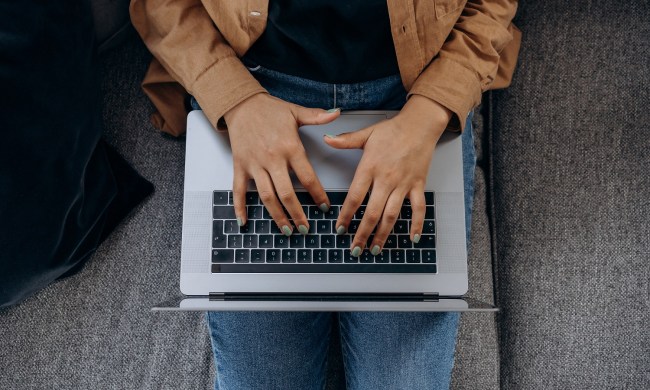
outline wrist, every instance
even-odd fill
[[[241,113],[246,111],[246,107],[252,102],[254,102],[262,98],[265,93],[261,92],[250,96],[238,103],[234,106],[224,113],[223,117],[226,123],[226,124],[230,123],[235,120],[237,116]]]
[[[447,126],[453,115],[452,111],[435,101],[420,95],[412,95],[408,100],[396,118],[397,118],[410,128],[419,128],[424,129],[428,132],[433,132],[438,134],[442,134]]]

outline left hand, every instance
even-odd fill
[[[425,214],[425,205],[424,190],[429,167],[436,144],[444,131],[452,115],[451,111],[434,101],[419,95],[412,95],[397,116],[357,131],[340,134],[334,137],[325,136],[324,140],[329,146],[340,149],[360,148],[364,151],[336,223],[337,232],[341,234],[346,231],[353,216],[368,192],[372,188],[365,212],[351,245],[352,256],[359,256],[364,249],[372,232],[375,231],[373,240],[369,247],[373,256],[380,252],[399,215],[404,199],[409,197],[412,209],[412,219],[410,231],[410,240],[417,243],[422,231]]]

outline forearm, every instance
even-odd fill
[[[214,25],[212,20],[199,0],[176,1],[172,0],[132,0],[130,8],[130,13],[133,24],[148,48],[170,74],[190,93],[194,95],[213,125],[225,112],[250,96],[265,91],[245,67]]]

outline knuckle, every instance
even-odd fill
[[[302,176],[301,183],[306,187],[312,187],[316,182],[316,176],[310,173]]]
[[[398,218],[398,213],[394,211],[393,211],[386,213],[383,217],[385,221],[390,224],[394,224]]]
[[[274,195],[271,191],[267,190],[262,190],[258,192],[259,197],[263,203],[267,204],[268,203],[272,202],[274,199]]]
[[[284,190],[277,193],[280,200],[284,203],[289,201],[292,199],[293,195],[294,194],[290,191]]]
[[[378,211],[374,210],[366,210],[364,217],[365,218],[366,218],[368,222],[375,223],[377,223],[379,220],[381,216],[381,215]]]

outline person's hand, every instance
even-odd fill
[[[234,207],[238,224],[243,225],[247,222],[246,193],[249,180],[254,180],[261,200],[281,231],[288,236],[292,234],[293,228],[282,208],[284,206],[300,232],[306,234],[309,228],[308,220],[295,193],[289,174],[289,169],[293,170],[297,178],[323,211],[329,209],[330,202],[320,182],[306,156],[304,148],[298,134],[298,126],[324,124],[332,121],[339,116],[339,109],[332,112],[319,109],[307,108],[289,103],[264,93],[251,96],[224,114],[224,118],[227,124],[232,151],[234,167],[233,194]]]
[[[375,231],[373,240],[370,244],[371,253],[376,256],[381,250],[400,213],[404,199],[409,197],[412,209],[412,219],[410,231],[410,240],[418,243],[423,227],[426,206],[424,192],[428,170],[436,145],[451,117],[451,111],[430,99],[414,94],[407,102],[399,114],[392,118],[354,132],[344,133],[333,137],[325,136],[325,142],[332,147],[341,149],[360,148],[364,151],[336,223],[337,234],[342,234],[346,231],[351,219],[370,189],[372,189],[363,217],[350,247],[353,256],[359,256],[365,247],[371,234]]]

